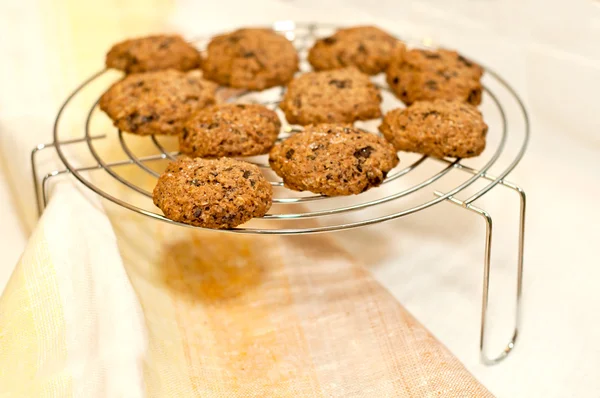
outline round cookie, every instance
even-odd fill
[[[438,100],[431,102],[417,102],[405,109],[396,109],[389,112],[385,115],[379,129],[388,141],[392,143],[397,150],[415,152],[439,158],[448,157],[464,158],[477,156],[482,153],[485,148],[488,127],[483,120],[482,115],[476,107],[458,100]]]
[[[249,156],[267,153],[274,144],[280,131],[281,123],[275,112],[261,105],[255,104],[219,104],[201,110],[193,115],[185,124],[182,132],[179,136],[180,151],[188,156],[199,157]]]
[[[305,130],[274,146],[270,153],[269,160],[272,169],[283,179],[285,186],[291,189],[301,191],[305,190],[329,196],[358,194],[381,184],[389,171],[397,165],[399,161],[393,146],[380,136],[351,127],[335,124],[308,125]]]
[[[129,75],[112,85],[102,96],[99,103],[100,107],[113,121],[115,126],[124,131],[141,135],[160,134],[166,134],[171,135],[180,133],[184,122],[192,114],[208,105],[212,105],[215,101],[214,95],[217,85],[201,78],[198,72],[181,72],[173,70],[166,70]]]
[[[404,44],[386,32],[374,26],[360,26],[338,30],[333,36],[317,40],[308,53],[308,60],[316,71],[338,69],[350,66],[354,66],[364,73],[372,75],[382,72],[388,65],[395,51],[400,51],[404,50]]]
[[[249,163],[228,158],[212,159],[201,159],[181,158],[169,164],[159,179],[153,193],[154,204],[162,210],[166,217],[172,220],[204,228],[223,229],[233,228],[248,221],[254,217],[262,217],[270,208],[272,201],[272,189],[270,184],[261,173],[258,167]]]
[[[202,63],[205,78],[218,82],[220,85],[253,90],[261,90],[271,87],[285,84],[291,80],[298,69],[298,55],[292,43],[283,36],[270,29],[247,28],[214,37],[210,42],[207,48],[207,53]]]
[[[429,101],[437,99],[445,99],[450,100],[457,99],[475,105],[481,104],[482,87],[480,80],[484,70],[472,61],[466,59],[456,52],[442,49],[434,51],[415,49],[414,50],[397,52],[386,72],[388,84],[398,98],[408,105],[418,101]]]
[[[126,40],[114,45],[107,54],[106,59],[106,67],[118,69],[128,73],[136,73],[159,70],[170,69],[174,69],[182,71],[186,71],[199,68],[201,58],[199,52],[179,35],[156,35]]]
[[[357,120],[366,120],[381,117],[380,105],[382,97],[375,85],[370,81],[369,77],[353,67],[335,70],[305,73],[295,78],[289,85],[280,105],[289,123],[303,125],[323,123],[351,123]]]

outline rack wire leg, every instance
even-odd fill
[[[526,212],[526,196],[524,191],[519,187],[511,183],[504,181],[500,181],[500,184],[509,188],[517,192],[520,197],[520,214],[516,288],[515,315],[514,327],[511,339],[499,355],[495,356],[488,355],[486,332],[487,330],[490,276],[491,257],[493,224],[491,215],[488,212],[469,203],[461,201],[453,197],[448,198],[451,202],[476,213],[483,217],[486,223],[486,231],[484,261],[482,305],[481,313],[480,336],[480,358],[481,362],[487,365],[494,365],[504,360],[513,349],[517,339],[521,321],[521,310],[523,271],[524,248],[525,216]],[[441,195],[437,191],[435,195]]]

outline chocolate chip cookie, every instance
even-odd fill
[[[121,70],[127,73],[135,73],[168,69],[174,69],[182,71],[186,71],[199,68],[201,58],[199,52],[179,35],[156,35],[146,37],[131,39],[115,44],[106,55],[106,64],[107,68],[113,68]]]
[[[289,85],[280,105],[289,123],[304,125],[322,123],[351,123],[357,120],[366,120],[376,118],[381,116],[380,104],[382,99],[379,91],[366,75],[354,68],[354,67],[335,70],[305,73],[294,79]]]
[[[283,180],[286,187],[300,191],[306,190],[329,196],[358,194],[381,184],[390,170],[397,165],[399,161],[395,150],[391,144],[381,137],[355,128],[337,124],[308,125],[305,130],[274,146],[270,153],[269,160],[271,167]]]
[[[398,51],[387,69],[387,82],[398,98],[408,105],[416,101],[429,101],[437,99],[457,99],[475,105],[481,104],[482,86],[480,81],[483,71],[481,67],[454,51],[446,50],[427,50],[415,49],[408,51]]]
[[[203,109],[192,116],[185,124],[182,132],[179,136],[180,151],[185,154],[196,157],[249,156],[267,153],[274,144],[280,131],[281,123],[275,112],[261,105],[255,104],[220,104]]]
[[[372,75],[382,72],[388,65],[394,52],[404,50],[404,44],[386,32],[374,26],[359,26],[338,30],[333,36],[317,40],[308,53],[308,60],[315,70],[325,70],[338,69],[350,66],[354,66],[364,73]]]
[[[160,134],[177,134],[182,131],[183,123],[192,114],[208,105],[212,105],[215,101],[214,95],[217,85],[201,78],[199,72],[183,72],[172,70],[165,70],[129,75],[112,85],[102,96],[99,103],[101,108],[113,121],[115,126],[124,131],[141,135]]]
[[[298,69],[298,55],[292,43],[283,36],[270,29],[247,28],[214,37],[209,43],[206,56],[202,63],[205,78],[218,82],[221,85],[254,90],[261,90],[271,87],[285,84],[291,80]]]
[[[161,175],[153,192],[153,203],[162,210],[166,217],[172,220],[204,228],[223,229],[233,228],[248,221],[254,217],[261,217],[266,214],[272,203],[272,188],[257,166],[245,162],[227,158],[214,159],[182,158],[169,164],[165,172]]]
[[[397,150],[415,152],[440,158],[447,157],[453,157],[464,158],[477,156],[482,153],[485,148],[488,127],[483,120],[482,115],[476,107],[458,100],[438,100],[431,102],[417,102],[405,109],[395,109],[386,114],[379,129],[388,141],[392,143]]]

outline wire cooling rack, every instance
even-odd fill
[[[525,209],[526,199],[524,191],[516,185],[505,180],[524,155],[529,137],[529,123],[527,111],[518,95],[508,83],[492,70],[485,68],[483,102],[481,109],[489,126],[487,148],[481,156],[466,163],[460,159],[435,159],[420,155],[400,153],[401,164],[389,173],[382,186],[351,197],[328,197],[307,193],[298,193],[285,188],[281,180],[269,168],[266,156],[243,159],[260,166],[274,189],[273,206],[268,214],[241,227],[217,232],[284,235],[318,233],[356,228],[403,217],[446,201],[453,203],[482,216],[486,223],[484,270],[480,343],[480,356],[483,363],[494,364],[504,359],[513,348],[518,334],[522,285]],[[70,94],[58,112],[54,126],[52,143],[39,145],[32,151],[31,160],[38,208],[41,214],[47,202],[47,186],[54,177],[68,173],[103,198],[135,212],[164,222],[195,228],[164,217],[152,204],[151,193],[157,178],[170,160],[176,159],[179,154],[173,138],[160,136],[140,137],[115,130],[98,108],[99,96],[121,75],[114,71],[102,70],[85,81]],[[492,219],[489,213],[472,204],[496,186],[506,187],[518,193],[520,200],[520,218],[517,268],[515,325],[509,342],[498,356],[488,356],[486,347],[487,311],[489,295],[492,231]],[[336,27],[332,25],[298,24],[289,21],[274,23],[274,29],[289,39],[298,49],[302,71],[311,70],[306,60],[308,50],[316,38],[332,34]],[[259,93],[223,88],[219,89],[218,96],[224,101],[263,104],[279,113],[282,120],[281,140],[302,129],[288,124],[278,106],[285,88],[277,87]],[[65,168],[40,175],[36,159],[38,152],[53,147]],[[376,76],[373,81],[380,87],[383,98],[382,111],[404,106],[391,94],[383,76]],[[379,121],[357,122],[361,128],[376,133]],[[202,52],[205,48],[209,38],[192,40]],[[410,45],[427,47],[428,40],[405,40]],[[459,193],[468,197],[462,200],[455,197]]]

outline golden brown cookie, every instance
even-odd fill
[[[357,120],[366,120],[376,118],[381,116],[380,106],[381,96],[375,85],[370,81],[369,77],[353,67],[327,71],[305,73],[294,79],[289,85],[280,105],[289,123],[302,125],[322,123],[351,123]]]
[[[214,95],[217,85],[201,78],[199,72],[181,72],[173,70],[167,70],[128,75],[123,79],[115,83],[102,96],[99,103],[101,108],[113,121],[115,126],[124,131],[141,135],[158,134],[177,134],[182,131],[183,123],[192,114],[208,105],[212,105],[215,101]]]
[[[248,221],[254,217],[262,217],[270,208],[272,201],[272,187],[261,173],[258,167],[249,163],[228,158],[212,159],[201,159],[181,158],[169,164],[165,172],[161,175],[153,192],[153,203],[162,210],[166,217],[172,220],[196,226],[217,229],[226,229],[233,228]]]
[[[180,151],[188,156],[199,157],[249,156],[267,153],[274,144],[280,131],[281,123],[275,112],[261,105],[255,104],[221,104],[206,108],[196,113],[185,123],[183,131],[179,136]]]
[[[485,148],[488,127],[483,120],[482,115],[476,107],[458,100],[437,100],[432,102],[423,101],[415,103],[405,109],[395,109],[386,114],[379,129],[397,150],[415,152],[440,158],[447,157],[453,157],[464,158],[477,156],[482,153]]]
[[[308,60],[316,71],[338,69],[350,66],[354,66],[364,73],[372,75],[382,72],[388,65],[395,51],[401,51],[405,48],[403,43],[379,28],[372,26],[360,26],[338,30],[333,36],[317,40],[309,52]]]
[[[283,180],[286,187],[300,191],[306,190],[329,196],[358,194],[381,184],[389,171],[397,165],[399,161],[395,150],[391,144],[381,137],[355,128],[336,124],[308,125],[305,130],[274,146],[270,153],[269,160],[271,167]]]
[[[436,51],[415,49],[408,51],[399,51],[392,60],[386,72],[388,84],[398,98],[408,105],[416,101],[429,101],[437,99],[456,99],[476,105],[481,103],[482,87],[480,81],[483,71],[481,67],[456,52],[442,49]]]
[[[285,84],[291,80],[298,69],[298,55],[292,43],[283,36],[269,29],[247,28],[214,37],[208,45],[207,53],[201,65],[206,78],[217,82],[221,85],[254,90],[261,90],[271,87]]]
[[[106,64],[107,68],[113,68],[121,70],[127,73],[136,73],[159,70],[172,69],[183,71],[199,68],[201,58],[199,52],[179,35],[156,35],[152,36],[131,39],[115,44],[106,55]]]

